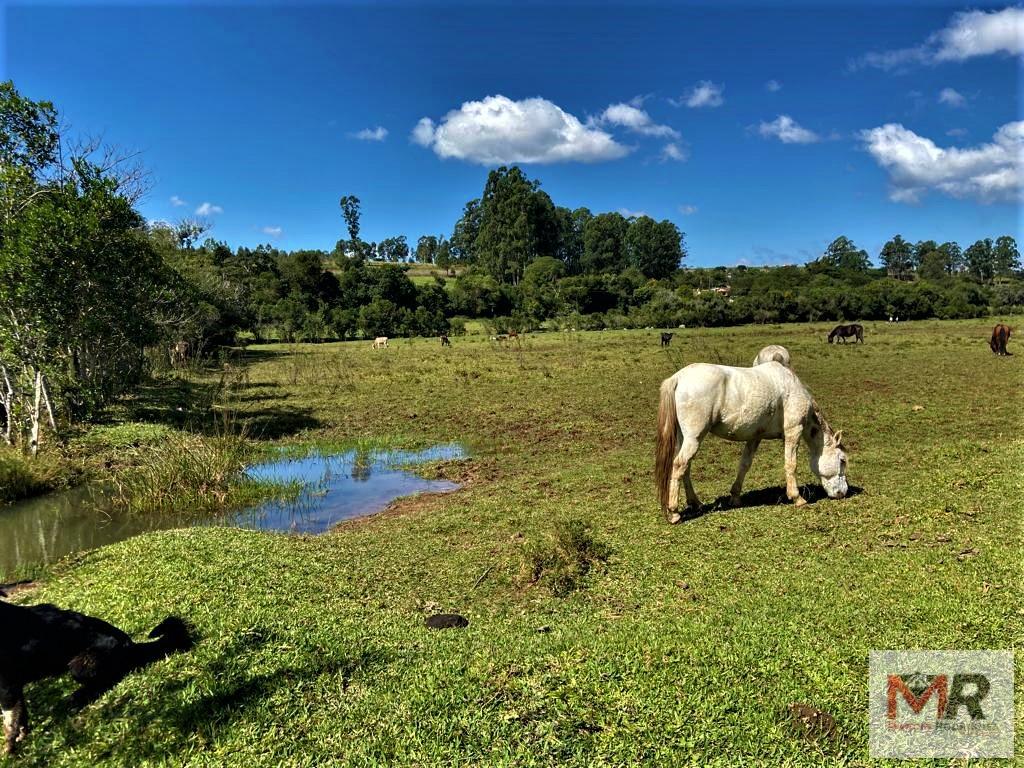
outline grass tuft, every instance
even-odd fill
[[[557,521],[552,532],[544,542],[529,542],[524,549],[522,571],[527,583],[545,586],[554,596],[565,596],[583,587],[586,578],[593,568],[605,566],[611,552],[610,547],[595,540],[588,525],[581,520],[573,518]]]

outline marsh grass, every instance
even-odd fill
[[[66,474],[59,461],[53,460],[48,452],[32,457],[25,456],[20,450],[0,446],[0,503],[13,501],[50,490],[66,483]]]
[[[119,512],[131,514],[179,514],[186,517],[197,517],[256,504],[273,498],[282,500],[295,497],[301,490],[301,484],[253,480],[245,472],[246,467],[257,454],[244,434],[226,430],[211,437],[183,432],[171,432],[149,450],[145,462],[130,471],[114,476],[112,502]]]

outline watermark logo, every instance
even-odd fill
[[[869,666],[870,755],[874,758],[970,757],[1013,758],[1013,653],[1009,651],[871,651]]]

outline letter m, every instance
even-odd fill
[[[897,694],[901,694],[914,714],[920,714],[934,692],[938,694],[937,718],[943,717],[947,706],[948,689],[947,684],[947,677],[943,675],[935,675],[930,684],[918,696],[913,693],[900,675],[888,675],[887,699],[887,719],[896,719],[897,709]]]

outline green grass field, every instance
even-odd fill
[[[277,765],[867,765],[866,680],[868,651],[888,648],[1007,649],[1021,641],[1021,387],[1024,357],[996,358],[987,347],[990,321],[866,324],[866,344],[828,346],[824,324],[679,331],[669,350],[659,349],[657,331],[542,334],[501,346],[479,337],[458,338],[443,351],[436,340],[394,340],[389,350],[371,351],[369,343],[252,347],[237,407],[277,441],[301,445],[379,437],[409,446],[462,439],[473,458],[430,469],[466,484],[452,495],[404,500],[385,513],[313,539],[224,529],[193,529],[145,535],[61,564],[25,601],[52,601],[106,618],[134,633],[144,633],[168,612],[187,616],[203,637],[195,649],[136,674],[80,715],[68,718],[59,701],[71,684],[51,682],[29,689],[34,730],[16,763],[24,766]],[[789,346],[793,365],[849,448],[852,497],[795,508],[784,499],[781,442],[764,443],[747,478],[744,507],[724,508],[740,447],[709,437],[692,471],[708,513],[673,527],[663,522],[651,482],[657,386],[664,377],[695,360],[746,365],[767,342]],[[564,598],[524,578],[524,550],[547,542],[558,520],[583,519],[611,557]],[[812,738],[793,729],[786,708],[797,702],[834,716],[836,731]],[[423,616],[438,610],[460,611],[472,622],[466,630],[427,631]],[[801,448],[798,479],[810,484],[805,450]]]

